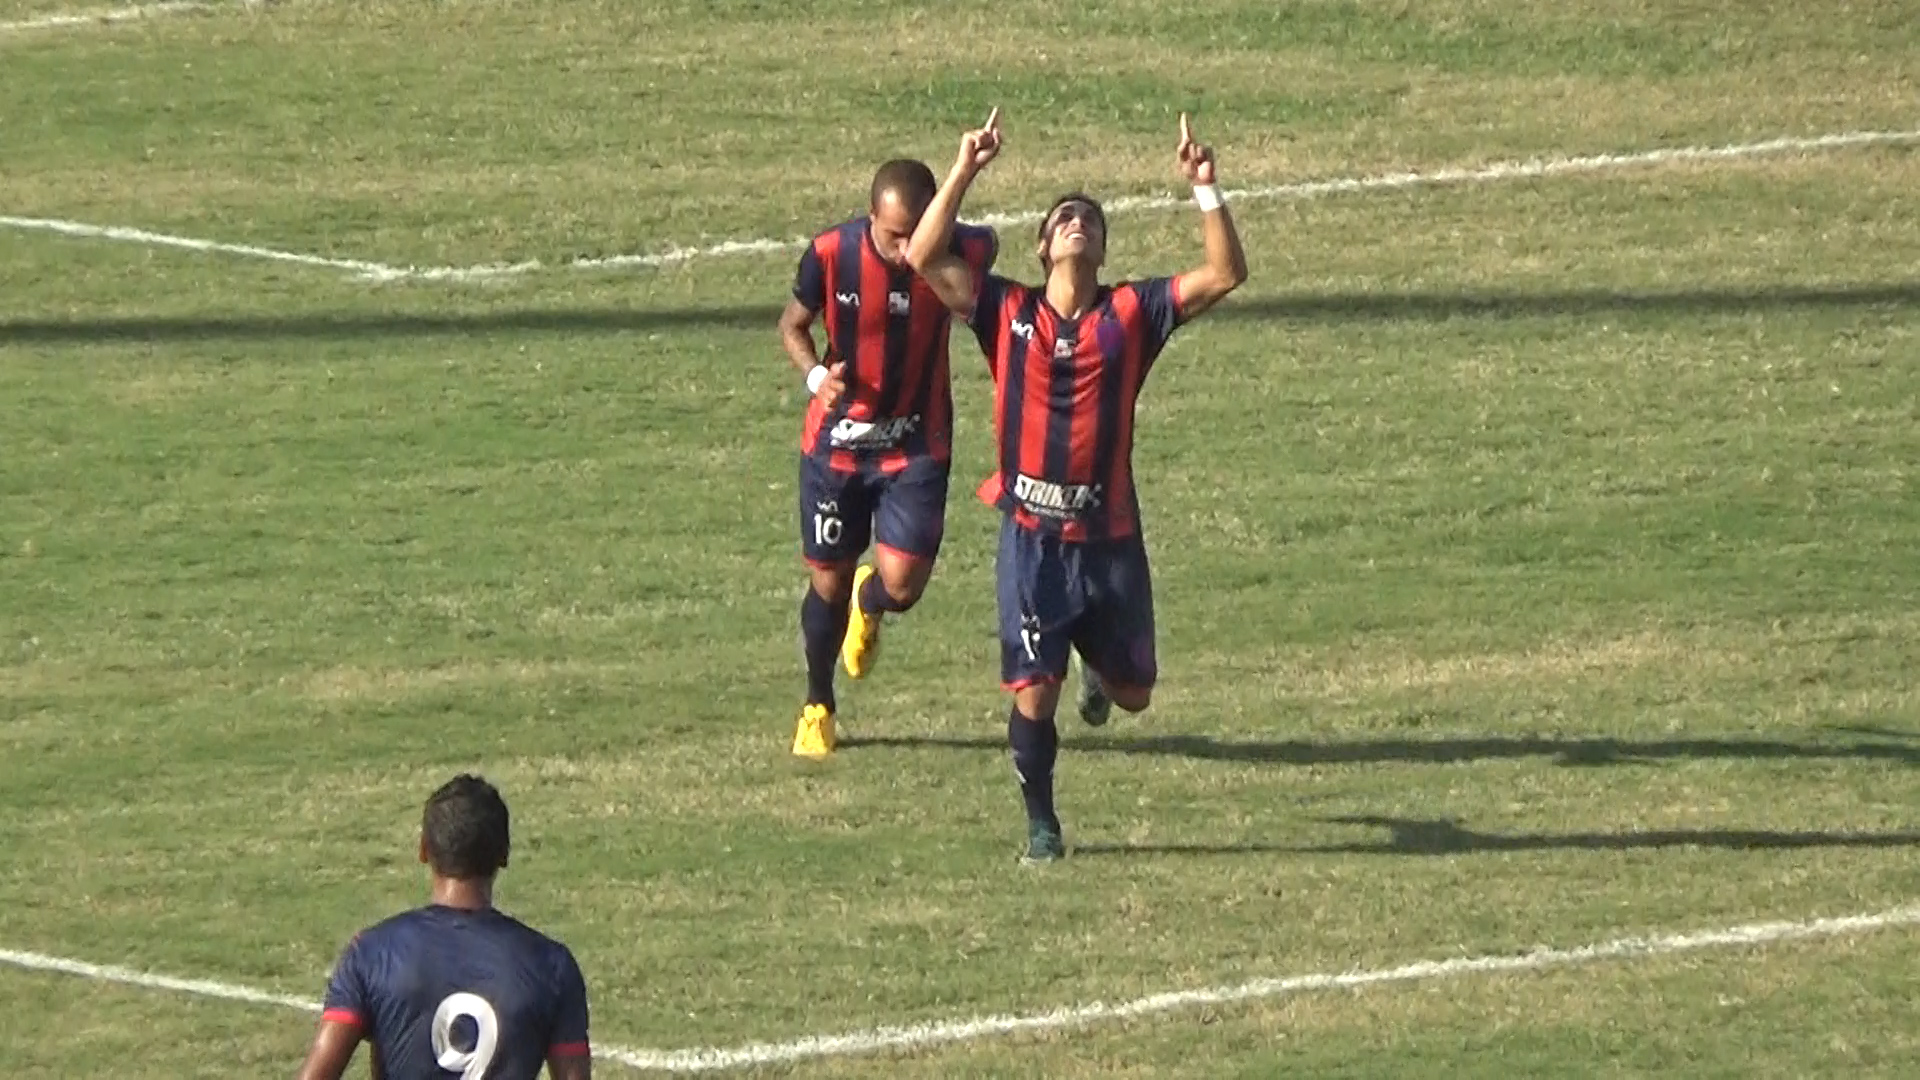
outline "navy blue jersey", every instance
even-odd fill
[[[330,980],[324,1004],[324,1019],[357,1025],[371,1044],[382,1075],[390,1080],[534,1080],[550,1055],[589,1054],[587,1003],[583,975],[567,947],[496,910],[473,911],[435,905],[400,914],[363,931],[347,946]]]

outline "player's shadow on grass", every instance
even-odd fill
[[[1406,819],[1380,816],[1349,816],[1321,819],[1328,824],[1375,827],[1387,830],[1385,839],[1324,844],[1285,845],[1262,843],[1228,844],[1101,844],[1075,845],[1075,856],[1167,854],[1171,855],[1308,854],[1405,855],[1439,856],[1476,853],[1575,850],[1621,851],[1688,847],[1740,851],[1779,850],[1834,847],[1877,848],[1920,846],[1920,831],[1874,832],[1813,830],[1673,829],[1615,832],[1519,833],[1479,832],[1451,820]]]
[[[1525,758],[1547,758],[1565,766],[1627,765],[1673,760],[1858,760],[1920,765],[1920,739],[1900,732],[1870,732],[1885,737],[1903,737],[1908,741],[1791,742],[1765,739],[1717,738],[1636,739],[1550,737],[1400,738],[1317,740],[1230,741],[1204,736],[1167,735],[1132,738],[1075,732],[1063,723],[1063,745],[1066,752],[1182,757],[1201,760],[1283,765],[1378,764],[1386,763],[1449,764]],[[882,736],[841,740],[843,748],[886,747],[914,749],[1006,750],[1004,737]]]
[[[738,304],[679,308],[556,308],[396,312],[312,312],[295,314],[121,315],[66,319],[0,318],[0,345],[247,340],[339,341],[547,334],[586,336],[687,329],[764,331],[770,338],[781,307],[777,304]],[[1354,323],[1635,313],[1701,314],[1886,305],[1920,306],[1920,283],[1815,286],[1711,287],[1665,291],[1580,290],[1545,293],[1503,292],[1368,292],[1235,297],[1220,306],[1214,318],[1251,321],[1278,320]]]
[[[724,329],[762,331],[771,337],[782,308],[776,305],[733,305],[676,309],[529,309],[464,312],[317,312],[297,314],[111,316],[85,319],[0,319],[0,344],[81,344],[127,342],[194,342],[208,340],[309,341],[346,341],[403,338],[451,338],[530,334],[603,335],[687,329]]]

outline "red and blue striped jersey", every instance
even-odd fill
[[[817,399],[809,402],[802,437],[802,452],[823,457],[838,471],[853,471],[863,463],[877,463],[883,472],[897,472],[918,456],[950,461],[953,411],[949,364],[950,312],[911,267],[893,265],[882,257],[871,240],[870,219],[864,216],[823,231],[811,241],[799,262],[792,296],[807,309],[822,314],[828,343],[825,363],[845,362],[846,393],[832,410],[823,409]],[[997,256],[997,236],[987,227],[959,226],[951,250],[984,276]]]
[[[980,488],[981,499],[1011,515],[1023,527],[1056,534],[1073,543],[1118,538],[1138,532],[1139,512],[1131,466],[1136,398],[1154,362],[1181,321],[1176,278],[1155,278],[1103,288],[1095,303],[1076,321],[1059,316],[1045,299],[1045,290],[986,274],[969,320],[994,376],[997,470]]]

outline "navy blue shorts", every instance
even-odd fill
[[[1009,515],[1003,521],[996,563],[1003,685],[1011,690],[1064,681],[1071,647],[1109,685],[1151,689],[1157,681],[1154,611],[1148,558],[1141,535],[1088,543],[1063,542],[1059,537],[1020,527]]]
[[[943,538],[951,466],[930,457],[915,457],[897,473],[884,473],[877,464],[862,464],[856,472],[835,471],[823,458],[802,454],[799,475],[799,505],[803,555],[809,564],[823,568],[856,561],[874,543],[914,560],[930,561],[936,558]]]

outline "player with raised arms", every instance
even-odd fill
[[[1114,703],[1133,713],[1147,708],[1157,676],[1152,589],[1131,462],[1136,398],[1170,336],[1244,283],[1248,272],[1239,236],[1218,192],[1214,152],[1194,140],[1187,115],[1181,114],[1176,162],[1201,211],[1205,256],[1200,265],[1179,275],[1102,285],[1098,276],[1107,249],[1107,221],[1099,203],[1079,192],[1058,198],[1041,221],[1035,248],[1046,280],[1034,287],[981,271],[951,254],[951,236],[969,186],[1002,148],[997,108],[983,128],[964,134],[957,159],[914,233],[907,257],[941,299],[973,329],[993,374],[997,467],[979,494],[1003,513],[996,564],[1003,684],[1014,696],[1007,732],[1029,822],[1025,861],[1047,863],[1066,854],[1062,828],[1054,806],[1053,775],[1059,746],[1055,715],[1072,651],[1082,660],[1081,716],[1090,724],[1104,724]]]

